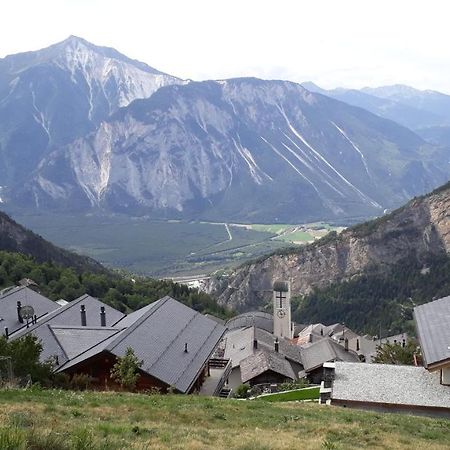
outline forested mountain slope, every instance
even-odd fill
[[[406,205],[390,214],[343,231],[340,235],[332,234],[308,246],[272,255],[241,267],[227,277],[211,280],[209,290],[215,294],[221,304],[231,306],[242,311],[264,307],[269,300],[272,281],[276,279],[291,280],[293,296],[310,295],[304,303],[298,302],[300,308],[296,315],[297,320],[345,320],[353,315],[352,325],[362,324],[361,314],[373,322],[376,316],[388,315],[388,309],[383,311],[383,302],[404,301],[417,292],[416,302],[430,301],[435,295],[446,294],[445,286],[450,286],[448,255],[450,251],[450,182],[428,195],[413,199]],[[398,307],[394,316],[385,318],[392,323],[397,320]],[[378,301],[382,307],[377,311],[374,306]],[[369,308],[364,303],[365,299],[371,304]],[[380,292],[374,287],[378,281]],[[328,308],[323,307],[328,300]]]

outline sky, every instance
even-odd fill
[[[113,47],[130,57],[140,60],[159,70],[184,78],[197,80],[252,76],[269,79],[283,79],[297,82],[312,81],[325,88],[341,87],[354,88],[395,84],[405,84],[421,89],[433,89],[450,93],[450,2],[444,0],[219,0],[2,0],[1,5],[0,56],[42,48],[74,35],[82,37],[95,44]]]

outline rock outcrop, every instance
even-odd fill
[[[329,235],[316,243],[282,254],[275,254],[253,263],[242,266],[236,270],[228,277],[209,280],[208,291],[216,296],[221,304],[230,306],[241,311],[261,307],[269,299],[272,280],[277,279],[291,280],[293,295],[306,294],[316,287],[323,287],[332,283],[350,279],[367,271],[374,270],[388,271],[389,267],[407,257],[414,257],[419,260],[425,260],[431,256],[450,252],[450,183],[428,195],[414,199],[405,206],[388,215],[343,231],[340,235]]]

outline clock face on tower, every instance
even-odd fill
[[[277,316],[280,318],[284,318],[286,316],[286,312],[283,310],[278,310],[277,312]]]

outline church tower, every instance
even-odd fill
[[[276,281],[273,285],[273,309],[274,335],[278,337],[291,338],[293,337],[293,333],[291,321],[291,302],[290,283],[287,281]]]

